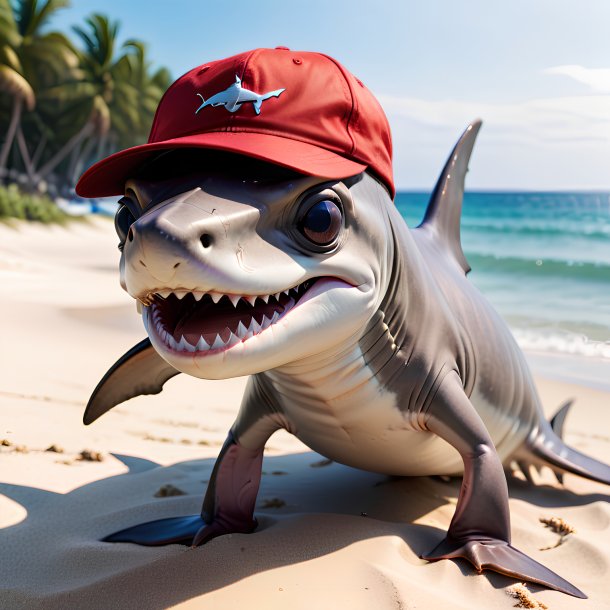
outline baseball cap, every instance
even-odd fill
[[[333,179],[347,178],[368,169],[394,194],[391,133],[387,119],[379,103],[368,89],[336,60],[321,53],[292,51],[284,47],[273,49],[261,48],[201,65],[187,72],[170,86],[159,103],[147,143],[120,151],[96,163],[82,175],[76,187],[77,194],[84,197],[123,195],[125,181],[161,151],[179,148],[196,148],[226,151],[273,163],[304,174]]]

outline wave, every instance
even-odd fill
[[[558,276],[565,279],[589,280],[610,283],[610,265],[603,263],[596,263],[566,260],[546,259],[537,259],[517,257],[506,257],[467,252],[466,257],[474,272],[484,272],[493,271],[501,273],[526,274],[540,276]]]
[[[567,354],[607,360],[610,361],[610,341],[594,341],[583,335],[564,332],[565,333],[545,333],[540,331],[517,329],[512,328],[512,332],[517,342],[522,349],[529,350]]]
[[[495,220],[469,219],[465,217],[462,222],[462,230],[478,233],[512,235],[523,235],[537,237],[578,237],[595,240],[610,240],[610,225],[589,224],[583,226],[575,222],[569,225],[554,225],[546,220],[536,223],[522,223],[512,220],[505,222],[499,222]]]

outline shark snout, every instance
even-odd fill
[[[124,249],[125,263],[125,284],[129,293],[135,297],[140,297],[150,291],[161,288],[213,289],[227,277],[222,278],[238,268],[236,253],[240,248],[240,239],[253,234],[260,212],[255,208],[246,204],[223,201],[222,207],[208,204],[180,200],[157,206],[142,216],[132,224]]]

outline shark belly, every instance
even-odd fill
[[[440,474],[457,474],[462,472],[462,461],[457,451],[447,443],[435,435],[417,426],[410,414],[398,409],[398,398],[391,392],[384,389],[376,379],[371,376],[366,365],[362,365],[358,378],[339,378],[333,375],[328,376],[328,386],[317,379],[315,383],[297,384],[294,379],[286,386],[276,376],[274,384],[281,400],[283,417],[286,422],[288,430],[309,447],[327,458],[349,466],[383,474],[403,476],[418,476]],[[341,388],[342,384],[351,388]]]

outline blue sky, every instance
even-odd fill
[[[431,189],[456,138],[471,118],[481,117],[485,123],[472,159],[467,185],[472,189],[610,190],[610,3],[606,0],[512,0],[508,3],[478,0],[331,1],[211,0],[122,0],[73,0],[73,7],[63,10],[51,25],[64,31],[93,12],[101,12],[121,21],[121,39],[135,37],[147,42],[153,63],[167,66],[176,77],[197,65],[255,47],[284,45],[293,49],[322,51],[336,57],[374,92],[386,110],[393,131],[396,181],[398,188]]]

